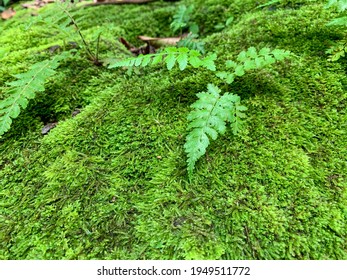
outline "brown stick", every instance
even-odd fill
[[[88,6],[105,5],[112,5],[129,4],[143,4],[156,1],[158,0],[107,0],[104,2],[98,2],[90,3],[83,5],[83,7]]]

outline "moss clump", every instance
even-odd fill
[[[293,7],[279,6],[274,10],[255,10],[257,1],[207,1],[196,0],[196,11],[206,10],[206,23],[198,11],[193,18],[203,27],[208,50],[219,54],[220,63],[250,46],[280,48],[292,51],[295,55],[291,60],[238,79],[230,86],[219,84],[224,90],[239,93],[248,109],[247,128],[239,138],[228,133],[211,145],[206,157],[200,160],[193,181],[188,183],[183,148],[186,131],[186,117],[197,92],[205,90],[207,82],[220,83],[209,72],[188,70],[183,73],[176,69],[169,72],[159,68],[141,70],[139,75],[128,77],[120,70],[116,72],[94,66],[80,57],[67,62],[58,76],[47,84],[47,89],[15,123],[11,131],[1,139],[0,178],[0,258],[7,259],[347,259],[347,178],[346,91],[345,62],[328,63],[323,51],[339,34],[324,25],[334,15],[322,8],[322,2],[301,1],[302,5]],[[172,3],[159,2],[144,6],[101,7],[80,10],[86,18],[81,25],[90,41],[95,35],[95,26],[107,25],[111,29],[102,43],[104,56],[124,54],[119,47],[109,49],[117,36],[169,35],[168,27],[174,8]],[[43,50],[43,46],[31,45],[23,38],[11,51],[0,76],[2,89],[5,93],[5,80],[45,54],[33,55],[34,49]],[[229,9],[229,4],[237,12],[236,23],[217,33],[213,27],[222,12]],[[19,39],[26,36],[21,29],[27,22],[17,17],[11,23],[0,23],[7,27],[0,36],[0,46],[16,29]],[[46,136],[40,135],[40,128],[50,119],[58,120],[60,124]],[[29,53],[31,58],[13,66],[21,53]],[[82,112],[73,119],[69,115],[75,107],[83,107]],[[52,36],[45,41],[45,45],[60,43],[58,37]]]

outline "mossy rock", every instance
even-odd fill
[[[211,72],[191,69],[168,71],[160,67],[143,69],[129,77],[123,69],[115,70],[95,66],[85,58],[83,53],[69,60],[60,69],[59,74],[48,82],[46,88],[14,122],[13,128],[0,139],[0,259],[347,259],[347,160],[346,61],[328,62],[325,50],[344,33],[324,25],[335,16],[332,11],[323,9],[324,1],[284,1],[273,9],[256,9],[260,1],[197,1],[159,2],[146,5],[99,6],[80,10],[82,31],[93,47],[99,27],[104,29],[100,57],[126,57],[126,51],[116,41],[121,36],[138,45],[137,35],[171,36],[169,25],[176,5],[195,3],[194,20],[200,25],[207,51],[218,53],[219,65],[251,46],[277,48],[292,51],[292,59],[238,78],[232,85],[222,84]],[[205,157],[198,161],[194,177],[189,182],[186,170],[186,159],[183,148],[190,105],[196,100],[196,93],[205,90],[208,82],[214,82],[224,90],[237,93],[248,108],[246,128],[238,138],[229,132],[211,144]],[[23,30],[30,20],[29,11],[19,11],[14,18],[1,23],[0,49],[5,50],[0,75],[1,99],[6,95],[6,82],[15,74],[22,72],[33,63],[50,56],[46,49],[53,45],[63,44],[64,37],[60,33],[52,34],[42,26],[33,26],[30,32]],[[40,129],[50,121],[58,121],[58,125],[44,137]],[[235,16],[235,22],[221,31],[214,26],[230,17]],[[71,118],[71,111],[80,107],[81,113]],[[54,7],[48,4],[41,13],[49,13]]]

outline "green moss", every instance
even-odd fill
[[[15,122],[13,128],[0,141],[0,259],[346,259],[347,206],[346,91],[346,61],[328,62],[324,53],[328,46],[341,35],[341,31],[324,26],[334,14],[322,9],[322,2],[300,1],[301,5],[280,4],[275,10],[253,9],[260,4],[255,1],[197,1],[194,19],[202,28],[208,50],[218,53],[220,64],[250,46],[288,49],[295,54],[290,60],[237,79],[232,85],[225,85],[207,71],[187,70],[181,73],[177,68],[169,72],[158,67],[140,70],[140,74],[127,77],[123,70],[115,71],[95,67],[84,58],[83,51],[62,66],[59,75],[47,83],[47,90],[39,96]],[[183,146],[186,134],[186,117],[198,91],[205,90],[207,82],[214,82],[225,90],[239,94],[248,108],[246,129],[239,138],[229,132],[211,145],[206,156],[199,161],[193,180],[188,183]],[[151,5],[89,8],[78,11],[84,17],[81,26],[88,41],[94,41],[99,26],[105,27],[101,56],[125,56],[124,51],[115,42],[119,35],[136,44],[136,35],[170,36],[169,23],[175,7],[172,3],[158,2]],[[48,37],[40,33],[41,27],[35,27],[31,32],[32,44],[22,29],[28,18],[24,12],[10,22],[0,24],[6,27],[0,37],[0,45],[12,49],[0,73],[0,87],[6,93],[4,83],[10,76],[24,70],[32,63],[48,56],[42,49],[62,42],[59,36]],[[213,26],[230,14],[235,15],[235,23],[218,33]],[[39,131],[45,123],[56,120],[60,123],[45,137]],[[11,46],[9,38],[16,32],[19,40]],[[77,106],[82,112],[73,118],[69,115]]]

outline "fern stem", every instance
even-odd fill
[[[58,5],[62,10],[69,18],[71,20],[77,31],[87,52],[87,53],[92,61],[97,61],[97,59],[96,57],[90,49],[82,33],[81,34],[81,30],[71,14],[70,13],[64,6],[60,5]]]

